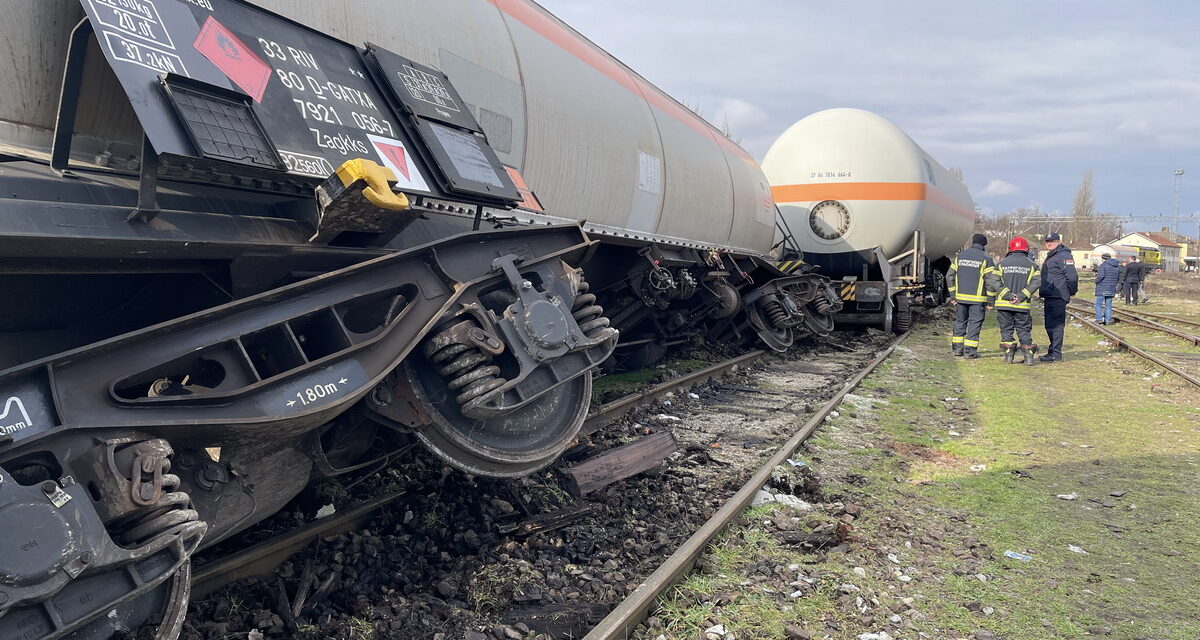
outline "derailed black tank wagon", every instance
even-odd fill
[[[162,616],[161,637],[177,634],[187,602],[190,554],[274,514],[313,478],[369,468],[418,441],[464,472],[501,477],[526,474],[552,462],[576,437],[590,401],[592,371],[605,362],[643,363],[683,340],[762,341],[781,350],[803,335],[827,332],[838,300],[825,279],[805,272],[784,277],[771,266],[775,211],[758,168],[717,132],[536,6],[513,0],[386,4],[388,18],[364,1],[357,30],[320,24],[324,3],[268,3],[304,25],[240,0],[53,0],[14,7],[7,33],[28,50],[4,72],[9,91],[0,102],[0,289],[7,303],[0,327],[0,519],[9,533],[0,549],[0,638],[102,637]],[[601,141],[612,108],[642,114]],[[583,78],[600,109],[586,108],[569,78]],[[356,46],[326,34],[363,34]],[[471,31],[475,43],[450,37]]]

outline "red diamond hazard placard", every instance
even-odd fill
[[[210,15],[204,24],[193,46],[228,77],[234,83],[257,102],[261,102],[273,70],[249,49],[245,44],[223,25]]]
[[[429,186],[413,161],[411,154],[406,148],[403,142],[394,139],[367,134],[384,166],[390,168],[396,174],[397,184],[401,189],[429,192]]]

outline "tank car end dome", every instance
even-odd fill
[[[892,256],[910,241],[914,230],[925,230],[928,255],[933,260],[952,253],[962,246],[974,225],[974,204],[966,187],[892,122],[877,114],[856,108],[836,108],[814,113],[793,124],[776,140],[764,158],[763,168],[783,216],[802,249],[809,253],[834,254],[877,248]]]

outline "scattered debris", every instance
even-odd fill
[[[1080,554],[1090,554],[1080,547],[1075,545],[1067,545],[1067,549],[1072,552]]]
[[[1072,501],[1078,499],[1078,495],[1073,492],[1068,494],[1060,494],[1056,495],[1057,498],[1063,500]]]
[[[649,435],[591,458],[568,469],[567,474],[570,479],[570,487],[573,493],[581,496],[618,481],[638,474],[658,466],[661,461],[676,450],[678,446],[674,436],[669,430]]]
[[[1009,550],[1007,550],[1002,554],[1006,557],[1020,561],[1025,562],[1031,561],[1034,558],[1030,555]]]
[[[767,504],[776,503],[802,511],[812,511],[814,506],[796,496],[783,493],[773,493],[764,489],[760,489],[755,495],[752,501],[752,506],[759,506]]]
[[[724,625],[720,624],[717,624],[705,630],[704,637],[707,640],[720,640],[726,637],[727,631]]]
[[[326,504],[318,509],[315,515],[315,518],[318,519],[324,518],[333,515],[336,511],[336,507],[332,504]]]

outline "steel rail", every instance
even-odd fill
[[[656,570],[639,585],[585,636],[583,640],[625,640],[648,615],[659,597],[686,575],[707,545],[746,509],[759,489],[768,481],[774,468],[784,463],[804,441],[810,437],[826,418],[876,367],[890,356],[896,348],[912,331],[901,335],[857,374],[843,385],[841,389],[801,426],[799,430],[764,464],[750,478],[723,506],[690,537]]]
[[[582,433],[586,435],[593,432],[605,424],[614,420],[636,407],[661,398],[670,392],[682,387],[701,383],[724,376],[736,367],[757,360],[768,353],[763,350],[756,350],[658,384],[607,403],[601,405],[586,418]]]
[[[1121,312],[1153,318],[1162,321],[1175,322],[1180,324],[1184,324],[1189,326],[1200,327],[1200,322],[1154,313],[1143,311],[1132,312],[1125,310],[1120,310]],[[1116,308],[1114,311],[1118,311]]]
[[[303,550],[309,543],[317,538],[355,530],[364,526],[371,516],[404,494],[400,492],[372,500],[342,513],[338,513],[206,564],[194,571],[192,579],[194,597],[201,597],[235,581],[269,575],[292,555]],[[633,393],[602,405],[586,419],[584,433],[593,432],[637,406],[660,398],[672,390],[718,378],[730,372],[734,367],[747,364],[764,356],[767,351],[755,350]]]
[[[403,491],[369,501],[348,511],[323,518],[285,534],[252,546],[204,565],[193,571],[192,582],[192,596],[197,598],[238,580],[269,575],[291,556],[303,549],[316,538],[352,531],[362,527],[373,514],[402,496]]]
[[[1200,387],[1200,379],[1194,375],[1181,369],[1173,364],[1131,343],[1105,326],[1086,318],[1078,311],[1073,308],[1068,308],[1068,313],[1073,317],[1092,330],[1105,336],[1118,345],[1139,356],[1160,366],[1177,375],[1193,385]]]
[[[1114,308],[1113,312],[1115,316],[1126,318],[1122,322],[1149,330],[1165,333],[1192,343],[1195,346],[1200,346],[1200,336],[1187,333],[1179,329],[1142,317],[1142,314]],[[1071,310],[1084,314],[1093,312],[1093,310],[1079,305],[1068,305]]]

